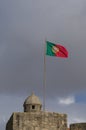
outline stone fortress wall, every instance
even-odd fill
[[[41,102],[39,98],[33,94],[32,95],[28,97],[25,101],[23,105],[24,109],[24,112],[16,112],[12,114],[12,115],[8,121],[6,126],[6,130],[67,130],[67,116],[66,114],[62,114],[53,112],[54,113],[50,112],[45,112],[41,110],[42,106]]]
[[[86,123],[75,123],[73,124],[70,125],[70,130],[86,130]]]
[[[13,113],[12,117],[10,119],[7,124],[6,129],[7,130],[43,130],[41,129],[46,130],[67,130],[67,115],[65,114],[52,113],[48,112],[31,112],[25,113],[27,112],[22,113],[18,112],[19,113]]]
[[[17,112],[13,113],[9,120],[8,121],[6,125],[6,130],[68,130],[67,125],[67,114],[63,114],[52,112],[46,112],[45,110],[45,112],[40,109],[42,109],[42,105],[40,99],[36,96],[33,94],[31,96],[27,97],[27,98],[24,103],[23,105],[24,109],[24,112]],[[76,124],[71,124],[69,130],[86,130],[86,123],[74,123]]]

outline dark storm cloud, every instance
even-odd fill
[[[28,0],[22,1],[24,0],[18,1],[4,0],[0,2],[0,20],[1,18],[0,25],[0,93],[6,93],[19,94],[34,91],[38,93],[42,94],[43,84],[43,55],[45,38],[53,42],[59,42],[67,48],[69,52],[69,59],[62,59],[51,57],[46,57],[46,66],[47,70],[46,75],[47,79],[46,80],[46,91],[47,95],[51,96],[63,95],[76,92],[82,90],[80,89],[85,89],[86,82],[85,78],[86,72],[85,65],[86,67],[86,58],[85,60],[86,50],[85,52],[86,45],[85,40],[86,42],[86,26],[85,5],[86,5],[85,1],[77,0],[73,1],[69,0],[62,1],[56,0],[52,1],[48,0],[46,1],[32,0],[26,1]]]
[[[1,106],[0,115],[0,128],[5,130],[5,125],[10,116],[12,112],[17,111],[23,111],[23,103],[26,97],[33,91],[42,99],[43,95],[43,84],[44,54],[44,49],[45,37],[46,39],[56,43],[59,42],[68,49],[69,53],[69,59],[63,59],[52,57],[46,57],[46,106],[47,110],[59,112],[68,114],[68,122],[71,123],[85,121],[86,114],[85,116],[86,105],[80,102],[80,96],[77,104],[76,101],[76,94],[80,94],[86,91],[86,57],[85,59],[86,51],[86,0],[52,0],[14,0],[16,1],[8,0],[1,0],[0,3],[0,108]],[[69,104],[66,106],[58,103],[58,101],[64,103]],[[9,108],[6,107],[11,105],[11,107]]]

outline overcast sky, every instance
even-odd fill
[[[33,90],[35,94],[39,96],[42,101],[43,99],[43,83],[44,61],[44,49],[45,39],[54,43],[59,43],[67,48],[69,54],[69,58],[65,59],[53,57],[46,56],[46,110],[50,111],[54,111],[60,113],[64,113],[68,114],[68,124],[72,123],[81,122],[86,122],[86,0],[0,0],[0,130],[5,130],[5,126],[7,121],[11,116],[12,112],[23,111],[23,103],[26,97],[30,95]]]

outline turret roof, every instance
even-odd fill
[[[24,104],[37,104],[42,105],[40,100],[39,97],[38,97],[33,93],[32,92],[31,96],[28,96],[25,101]]]

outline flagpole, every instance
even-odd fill
[[[46,102],[45,104],[46,96],[45,92],[46,90],[46,41],[45,39],[44,50],[44,73],[43,86],[43,110],[45,113],[45,108]]]

